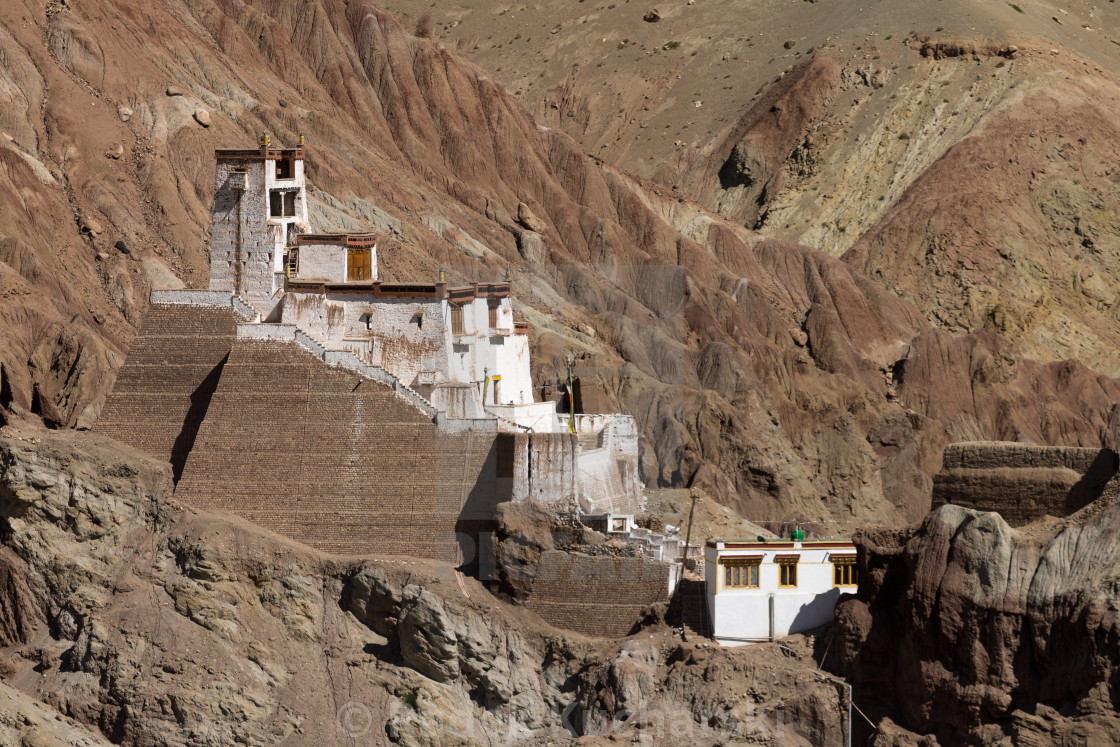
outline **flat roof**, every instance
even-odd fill
[[[279,148],[275,147],[246,149],[235,149],[223,148],[215,149],[215,159],[264,160],[278,160],[283,157],[290,156],[300,159],[304,159],[304,149],[301,145],[293,148]]]
[[[794,548],[795,542],[803,547],[811,547],[821,548],[838,547],[854,547],[854,543],[849,539],[834,539],[809,539],[796,541],[787,539],[765,539],[743,540],[711,539],[706,541],[706,546],[717,549],[717,545],[722,543],[725,549],[737,549],[770,548],[777,549]]]
[[[447,298],[452,304],[462,304],[475,299],[487,297],[503,298],[511,296],[511,287],[509,283],[491,284],[480,284],[456,288],[448,288],[446,283],[388,283],[367,280],[361,281],[333,282],[315,278],[297,278],[287,280],[287,291],[292,292],[323,293],[367,293],[375,298],[429,298],[438,299]],[[528,324],[519,321],[520,329],[528,331]]]
[[[312,244],[334,244],[361,247],[368,247],[376,243],[378,236],[372,233],[343,233],[321,234],[302,233],[296,235],[297,245]]]

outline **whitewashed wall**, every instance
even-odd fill
[[[705,574],[709,613],[714,637],[726,645],[738,645],[753,641],[768,640],[770,633],[770,595],[774,596],[774,628],[776,637],[809,631],[832,621],[836,603],[842,593],[855,592],[855,587],[834,587],[831,554],[851,554],[852,550],[815,549],[795,543],[795,548],[785,547],[719,550],[709,547],[705,549]],[[719,558],[729,558],[761,555],[759,589],[730,589],[723,586],[723,566],[716,564]],[[779,588],[779,566],[775,561],[775,555],[799,554],[797,589]]]
[[[312,279],[320,279],[335,283],[346,282],[347,247],[336,244],[312,244],[304,243],[299,246],[299,255],[297,271],[294,278],[299,280]]]
[[[291,292],[284,303],[283,323],[295,324],[331,349],[350,350],[372,365],[382,367],[409,386],[416,385],[420,372],[446,372],[449,367],[448,360],[449,336],[444,321],[443,307],[447,304],[439,299],[374,299],[362,293],[333,294],[325,298],[321,294]],[[362,318],[368,315],[369,325]]]

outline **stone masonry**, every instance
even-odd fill
[[[551,624],[591,635],[616,637],[627,636],[649,606],[669,600],[669,566],[643,557],[588,556],[557,551],[543,552],[527,606]]]
[[[1104,486],[1117,473],[1117,453],[1109,449],[1065,447],[1048,447],[1009,442],[967,442],[948,445],[945,450],[942,469],[934,478],[932,509],[950,503],[982,511],[997,511],[1011,526],[1021,526],[1044,516],[1065,517],[1098,498]]]
[[[231,309],[152,304],[121,368],[94,430],[140,449],[157,458],[171,462],[176,480],[181,474],[198,430],[208,410],[211,395],[216,387],[233,342],[238,319]]]
[[[497,478],[497,433],[444,433],[418,410],[399,399],[389,387],[342,369],[330,367],[293,345],[270,341],[236,340],[176,493],[199,508],[231,512],[319,549],[342,554],[400,554],[471,563],[479,531],[491,531],[496,502],[508,499],[512,481]]]

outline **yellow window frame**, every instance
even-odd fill
[[[761,558],[723,558],[720,562],[723,567],[723,589],[760,589],[760,572]]]
[[[779,567],[779,588],[798,588],[797,567],[798,563],[798,559],[777,559],[776,562]]]
[[[856,566],[856,558],[853,554],[844,556],[834,556],[830,558],[833,565],[833,586],[838,588],[858,586],[858,576]]]

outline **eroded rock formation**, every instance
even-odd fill
[[[1081,744],[1111,743],[1120,725],[1116,687],[1120,671],[1120,598],[1115,581],[1120,574],[1120,483],[1112,481],[1101,498],[1070,517],[1012,530],[1000,516],[947,505],[931,513],[924,521],[905,530],[873,530],[855,535],[860,552],[860,587],[858,597],[840,601],[830,646],[837,670],[854,684],[856,701],[875,719],[886,716],[917,734],[935,735],[944,744],[1040,744],[1072,740]]]
[[[627,640],[592,639],[554,629],[525,608],[505,604],[448,565],[407,559],[347,559],[323,555],[230,517],[195,511],[171,500],[171,468],[113,442],[82,434],[9,427],[0,436],[0,611],[1,701],[25,711],[27,719],[15,725],[0,717],[0,735],[34,733],[53,709],[70,718],[47,726],[77,744],[264,745],[278,742],[452,745],[506,743],[565,744],[578,735],[620,735],[639,743],[656,743],[672,736],[700,746],[741,739],[779,739],[786,745],[833,743],[842,737],[841,687],[815,677],[808,640],[732,652],[691,641],[659,625]]]
[[[702,487],[749,518],[920,517],[945,443],[962,439],[1018,439],[1078,446],[1112,445],[1118,386],[1076,363],[1043,364],[1020,358],[1013,344],[985,329],[959,338],[931,327],[919,311],[855,269],[807,247],[760,237],[677,194],[589,156],[564,133],[538,125],[510,92],[437,41],[410,36],[391,15],[370,2],[191,7],[178,14],[161,5],[115,0],[97,9],[77,1],[47,6],[18,3],[0,9],[3,90],[12,92],[1,123],[11,138],[0,141],[0,215],[7,229],[0,256],[0,357],[15,399],[29,403],[35,383],[66,426],[92,424],[144,310],[155,259],[195,287],[204,283],[214,147],[253,143],[264,129],[286,144],[307,133],[315,224],[382,233],[385,277],[430,280],[445,266],[451,280],[493,280],[512,265],[519,312],[532,324],[537,385],[557,381],[568,353],[589,354],[609,407],[636,414],[644,439],[640,467],[647,485]],[[794,151],[806,167],[820,148],[782,133],[789,116],[809,135],[820,113],[809,93],[832,96],[838,85],[874,90],[875,71],[855,72],[826,55],[766,95],[782,111],[752,110],[711,173],[739,146],[738,169],[772,193],[799,173],[788,161]],[[753,186],[743,193],[747,208],[758,204]],[[209,112],[209,128],[193,117],[200,108]]]

